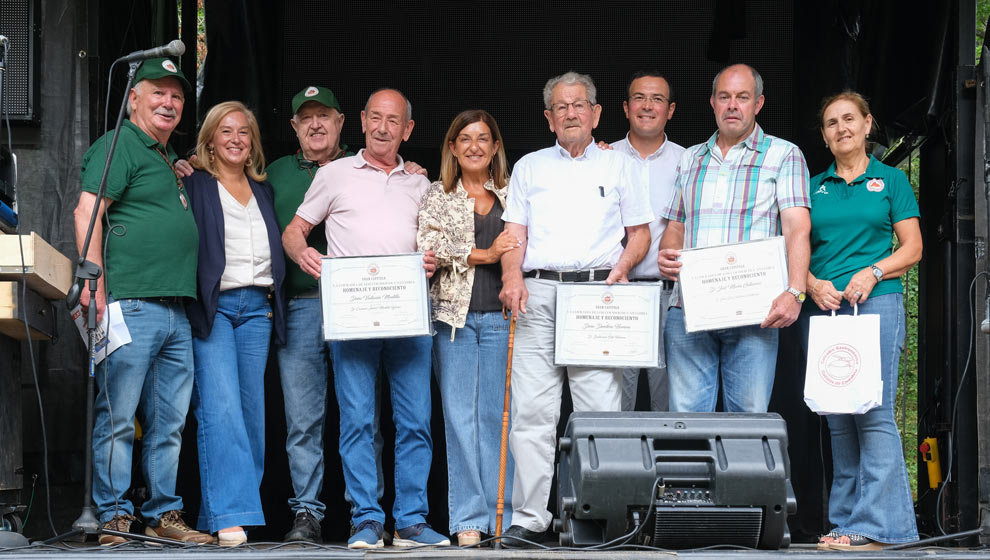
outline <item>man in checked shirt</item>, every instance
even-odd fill
[[[658,263],[663,276],[676,280],[680,271],[679,250],[761,239],[783,234],[787,250],[789,286],[773,301],[769,314],[761,325],[687,333],[679,298],[673,298],[664,333],[670,389],[670,411],[713,412],[717,403],[720,371],[726,412],[766,412],[773,386],[778,343],[778,330],[795,322],[803,302],[810,255],[809,174],[803,153],[794,144],[764,133],[755,118],[764,103],[762,76],[753,68],[740,63],[725,68],[715,77],[710,101],[719,130],[706,142],[687,149],[680,159],[675,187],[676,194],[662,216],[670,220],[661,241]]]

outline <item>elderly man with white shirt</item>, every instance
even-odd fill
[[[600,149],[591,136],[603,110],[596,102],[596,89],[590,76],[569,72],[549,80],[544,89],[545,116],[557,139],[556,145],[525,155],[514,167],[504,214],[505,230],[521,241],[521,250],[507,252],[502,256],[503,288],[499,298],[518,318],[512,366],[512,415],[509,442],[516,465],[512,493],[513,525],[503,534],[502,545],[508,547],[527,547],[526,541],[541,541],[553,518],[547,507],[553,473],[556,431],[565,376],[568,382],[575,411],[619,411],[621,402],[621,369],[554,366],[555,295],[560,282],[605,281],[609,284],[628,281],[629,271],[642,259],[650,245],[649,223],[654,220],[642,174],[627,155]]]
[[[623,102],[623,109],[631,127],[626,137],[610,145],[615,151],[629,155],[644,175],[649,191],[650,205],[656,217],[649,225],[651,242],[646,257],[628,273],[629,281],[658,282],[662,280],[658,264],[660,239],[669,221],[660,215],[673,196],[678,162],[685,148],[667,139],[665,126],[676,110],[672,89],[666,77],[655,71],[640,71],[633,75],[627,87],[628,99]],[[650,411],[668,411],[669,388],[661,337],[660,348],[661,363],[656,367],[646,368],[649,383]],[[635,410],[640,373],[640,368],[625,368],[622,380],[622,411]],[[671,290],[666,289],[662,291],[660,320],[662,327]]]

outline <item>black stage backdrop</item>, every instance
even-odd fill
[[[441,139],[452,117],[465,108],[485,108],[498,119],[512,163],[525,153],[554,143],[543,116],[542,88],[547,78],[571,70],[592,74],[604,112],[595,138],[615,141],[627,131],[621,105],[629,75],[640,69],[658,69],[670,78],[678,108],[667,130],[670,139],[685,146],[704,141],[715,131],[709,99],[712,76],[726,64],[743,61],[756,67],[764,76],[766,104],[758,120],[767,132],[796,141],[805,152],[813,175],[829,163],[814,118],[821,98],[844,88],[856,88],[871,97],[882,144],[906,132],[926,133],[942,109],[938,90],[932,87],[938,74],[947,5],[927,5],[924,12],[882,1],[775,2],[715,0],[692,2],[457,2],[445,0],[428,3],[212,0],[206,3],[208,57],[199,72],[201,97],[187,102],[182,131],[172,139],[182,153],[194,144],[194,120],[217,102],[238,98],[258,113],[267,160],[293,152],[298,147],[288,123],[291,96],[306,85],[327,85],[338,95],[347,116],[342,139],[354,150],[364,145],[358,116],[370,91],[385,86],[400,88],[411,99],[416,127],[401,153],[438,174]],[[803,359],[795,333],[783,330],[772,409],[788,419],[793,484],[798,498],[798,514],[789,520],[795,542],[809,542],[825,530],[830,453],[825,425],[802,405]],[[108,63],[122,52],[155,46],[176,35],[177,20],[152,7],[163,3],[135,3],[118,0],[100,2],[90,23],[104,56],[91,63],[90,139],[102,132],[102,100]],[[282,397],[273,353],[267,373],[267,455],[263,497],[268,526],[253,533],[251,539],[280,539],[290,522],[286,501],[291,494],[287,465]],[[338,422],[332,391],[326,430],[326,477],[323,498],[329,507],[323,535],[334,542],[346,539],[348,515],[336,445]],[[447,524],[447,476],[441,408],[434,386],[434,462],[430,482],[431,524],[445,532]],[[178,488],[192,520],[199,508],[195,424],[191,416],[185,436]],[[382,426],[386,441],[386,511],[390,511],[392,426],[386,398]],[[185,63],[182,69],[191,80],[198,72]],[[570,411],[567,392],[562,417]],[[112,94],[111,108],[119,102],[119,93]]]
[[[790,3],[731,3],[728,11],[717,11],[715,1],[686,4],[674,2],[510,2],[478,4],[448,0],[429,3],[354,2],[334,3],[306,0],[264,9],[254,2],[207,3],[208,50],[199,115],[216,102],[232,98],[244,100],[260,115],[266,151],[273,159],[298,147],[289,124],[291,97],[308,84],[327,85],[336,93],[346,115],[343,138],[352,149],[363,145],[359,113],[371,91],[386,86],[402,89],[412,103],[416,127],[401,153],[437,172],[443,135],[455,114],[469,108],[485,108],[498,120],[511,161],[554,142],[543,115],[542,88],[548,78],[572,70],[592,75],[604,113],[595,137],[611,142],[624,136],[628,128],[621,108],[629,75],[640,69],[657,69],[669,76],[678,108],[667,130],[671,139],[685,146],[703,141],[715,130],[708,100],[713,75],[728,62],[748,61],[765,76],[767,103],[759,119],[768,132],[785,137],[793,136],[793,8]]]

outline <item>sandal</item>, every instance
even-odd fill
[[[853,550],[860,551],[871,551],[884,550],[885,544],[873,540],[863,535],[854,534],[852,535],[842,535],[835,539],[828,547],[831,550],[849,551]]]
[[[458,546],[463,547],[473,546],[479,544],[481,539],[480,531],[475,530],[465,530],[457,533]]]
[[[818,550],[829,550],[830,545],[840,536],[837,529],[833,529],[826,534],[819,538],[817,546]]]

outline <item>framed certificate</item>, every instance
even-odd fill
[[[322,261],[320,285],[325,340],[344,340],[416,336],[431,334],[428,288],[421,252],[395,255],[351,257],[324,257]]]
[[[557,366],[571,365],[609,367],[657,367],[659,362],[661,285],[650,283],[628,283],[608,285],[601,283],[559,283],[556,292],[555,347],[554,361]]]
[[[683,263],[678,281],[687,332],[693,332],[760,324],[767,316],[773,301],[788,287],[788,277],[784,237],[779,236],[766,239],[695,249],[682,250],[679,261]]]

